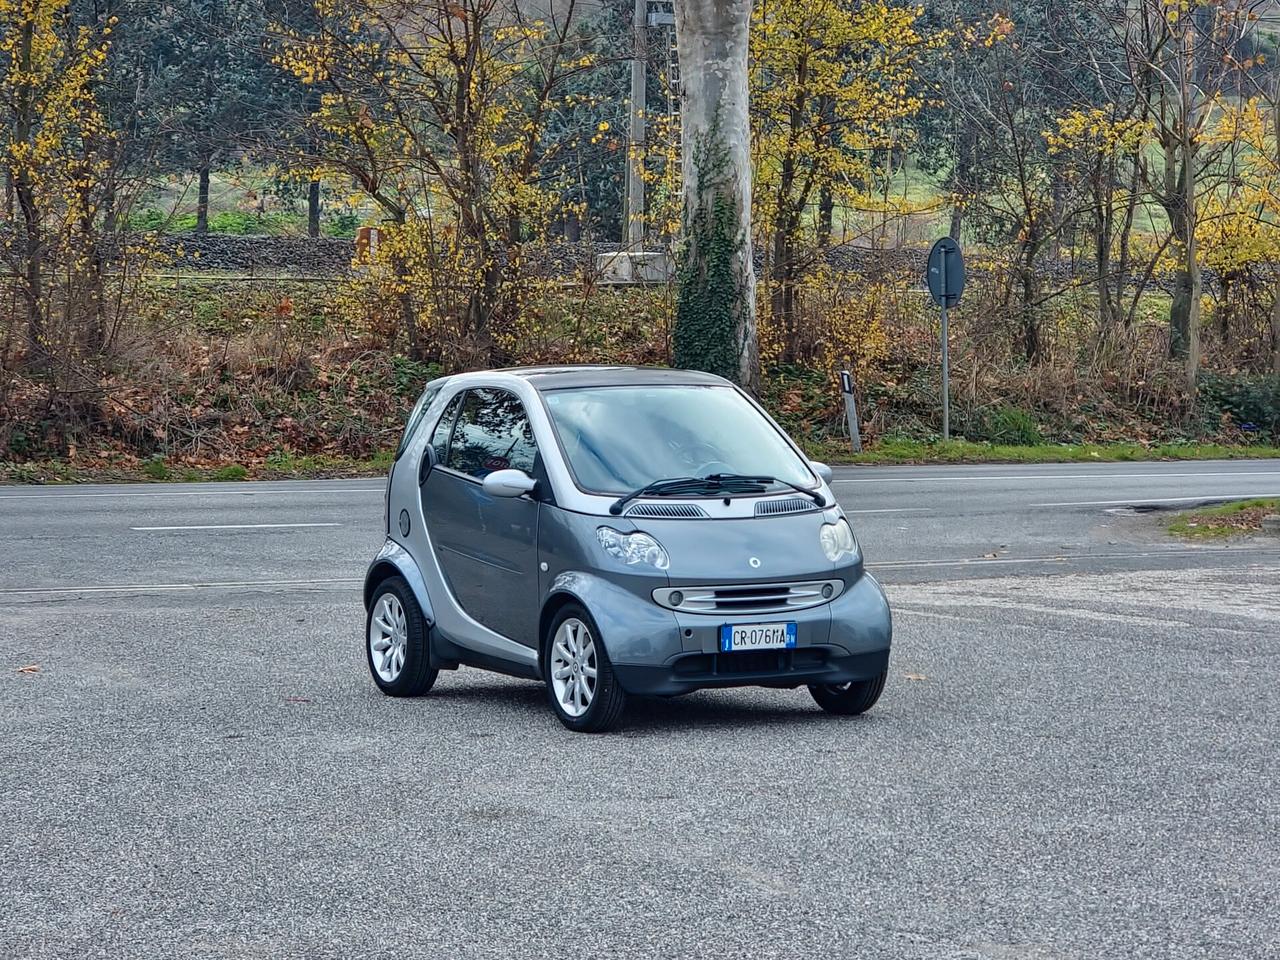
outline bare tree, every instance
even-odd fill
[[[1236,148],[1232,140],[1220,138],[1207,144],[1206,131],[1217,115],[1220,98],[1233,93],[1239,65],[1234,55],[1255,27],[1261,0],[1140,0],[1124,10],[1118,28],[1122,35],[1129,69],[1144,120],[1150,124],[1160,153],[1153,163],[1144,165],[1145,180],[1155,199],[1167,215],[1178,261],[1169,323],[1171,355],[1184,361],[1189,388],[1194,389],[1200,362],[1201,299],[1203,284],[1197,240],[1201,199],[1216,190],[1230,171],[1223,157]]]

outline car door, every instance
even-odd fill
[[[483,490],[482,477],[494,470],[516,468],[534,475],[537,449],[524,407],[515,395],[501,389],[469,389],[463,398],[447,444],[435,444],[438,466],[428,475],[422,488],[423,508],[438,561],[454,595],[468,616],[509,639],[535,647],[538,609],[537,531],[539,504],[530,497],[507,498],[490,496]]]

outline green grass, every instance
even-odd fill
[[[163,481],[170,478],[170,472],[163,458],[159,457],[155,457],[145,462],[141,467],[141,471],[148,479],[156,481]]]
[[[1146,445],[1130,443],[1100,444],[1064,444],[1002,445],[959,440],[931,442],[891,438],[867,447],[862,454],[853,454],[847,443],[823,442],[803,444],[810,455],[830,463],[904,464],[919,463],[1047,463],[1280,458],[1280,446],[1226,446],[1217,444],[1189,443]]]
[[[393,461],[394,451],[387,450],[363,459],[322,455],[297,456],[288,454],[274,455],[261,463],[248,465],[235,463],[212,467],[167,463],[162,457],[122,464],[98,463],[90,465],[71,463],[64,460],[49,460],[17,463],[0,461],[0,483],[31,484],[69,484],[91,482],[188,482],[299,478],[330,478],[386,475]]]
[[[1280,498],[1264,498],[1239,501],[1180,514],[1167,524],[1168,531],[1172,534],[1190,539],[1223,539],[1259,531],[1263,517],[1269,514],[1280,513]]]
[[[350,469],[361,474],[387,473],[394,459],[394,450],[381,451],[366,459],[354,460],[323,455],[300,455],[279,451],[269,456],[263,466],[254,474],[258,476],[303,477],[340,474]]]
[[[1183,443],[1146,446],[1135,444],[1040,444],[1025,446],[989,444],[960,440],[928,442],[903,439],[885,439],[854,456],[844,442],[801,442],[808,456],[833,464],[1022,463],[1049,463],[1280,458],[1280,447]],[[47,483],[167,481],[191,482],[265,479],[379,476],[387,474],[395,453],[388,449],[365,458],[275,453],[259,464],[228,464],[216,467],[198,467],[169,463],[159,457],[126,465],[80,465],[57,460],[18,463],[0,462],[0,483]]]

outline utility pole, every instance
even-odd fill
[[[643,164],[645,152],[646,126],[645,120],[647,76],[647,29],[648,0],[635,0],[633,29],[634,33],[634,46],[631,70],[630,119],[628,134],[624,233],[623,240],[624,247],[637,252],[644,246],[644,195]]]

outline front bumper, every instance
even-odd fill
[[[755,685],[789,687],[811,684],[836,684],[869,679],[886,669],[892,637],[891,615],[883,592],[876,579],[865,573],[833,601],[814,607],[782,613],[704,614],[670,611],[647,599],[592,577],[579,578],[574,591],[595,617],[615,672],[624,689],[633,694],[672,696],[701,688]],[[729,653],[719,653],[720,627],[725,623],[777,622],[786,620],[797,623],[797,645],[794,649]]]
[[[838,647],[820,646],[783,650],[742,653],[684,655],[663,666],[614,665],[614,670],[623,688],[632,694],[646,696],[672,696],[712,687],[761,686],[787,688],[813,684],[840,684],[871,679],[888,668],[889,649],[853,655],[841,655]]]

